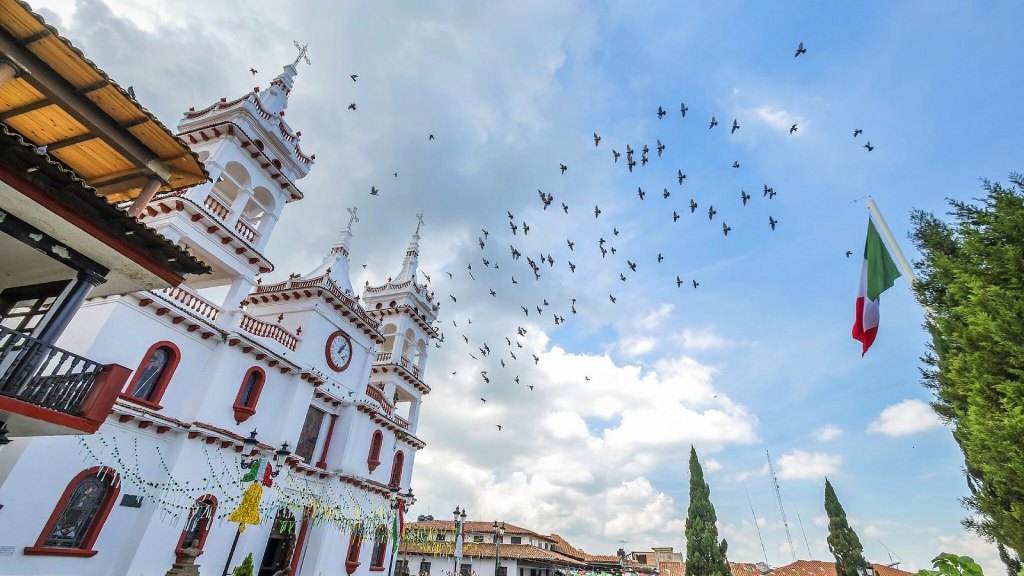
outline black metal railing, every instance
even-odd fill
[[[0,394],[39,406],[73,415],[79,414],[81,405],[105,366],[0,325]]]

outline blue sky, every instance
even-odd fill
[[[301,185],[307,199],[289,206],[267,250],[279,277],[313,268],[345,222],[343,206],[361,207],[353,244],[353,285],[395,274],[419,209],[425,211],[421,264],[441,300],[445,347],[433,349],[426,378],[434,390],[426,399],[419,434],[429,445],[418,457],[413,484],[421,499],[413,513],[436,513],[461,505],[481,519],[497,518],[561,534],[594,553],[662,545],[681,547],[687,498],[686,454],[692,442],[700,451],[733,561],[763,560],[744,489],[748,490],[772,565],[790,561],[770,480],[763,472],[766,448],[773,454],[798,556],[809,556],[796,513],[800,513],[814,559],[829,559],[821,523],[824,473],[831,478],[873,561],[888,562],[887,546],[914,571],[941,550],[975,554],[995,570],[994,550],[961,531],[962,458],[946,427],[937,426],[910,400],[929,401],[917,374],[926,343],[922,313],[902,281],[883,295],[880,336],[864,359],[850,333],[867,216],[863,197],[874,196],[910,259],[909,214],[913,208],[945,212],[944,197],[966,199],[980,194],[979,178],[1002,179],[1019,165],[1021,19],[1024,8],[1018,3],[892,2],[694,2],[292,3],[117,2],[48,0],[32,4],[171,126],[184,110],[265,85],[293,55],[292,38],[310,43],[311,67],[302,65],[287,116],[318,163]],[[626,146],[651,146],[651,163],[630,173],[611,157]],[[509,261],[510,243],[532,258],[549,253],[557,260],[535,283],[524,261]],[[519,362],[502,355],[519,325],[529,328]],[[528,237],[510,235],[506,210],[531,227]],[[484,342],[501,351],[479,362],[467,357]],[[619,252],[602,259],[596,242],[602,237]],[[521,314],[545,299],[551,302],[542,317]],[[554,195],[552,209],[542,210],[536,190]],[[485,251],[476,245],[482,227],[490,232]],[[761,197],[766,183],[779,194],[772,201]],[[657,138],[667,146],[661,159],[653,150]],[[675,286],[676,275],[701,287]],[[484,256],[503,268],[482,268]],[[799,41],[808,53],[792,57]],[[743,207],[741,189],[754,197]]]

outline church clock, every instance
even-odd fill
[[[325,349],[326,358],[327,362],[331,369],[337,372],[342,372],[348,367],[352,359],[353,350],[351,341],[349,337],[344,331],[338,330],[328,337]]]

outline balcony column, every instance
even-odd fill
[[[409,418],[410,426],[409,432],[414,435],[415,435],[417,429],[420,410],[422,402],[421,400],[414,400],[410,402]]]
[[[262,251],[268,240],[278,220],[277,214],[267,212],[264,215],[257,230],[257,236],[254,244],[258,251]]]
[[[162,181],[156,177],[152,177],[147,180],[140,194],[131,205],[128,210],[128,214],[133,217],[138,218],[146,206],[151,201],[162,185]]]
[[[241,303],[253,290],[255,285],[252,279],[243,276],[235,279],[232,283],[224,300],[221,305],[222,314],[219,318],[219,323],[222,328],[237,325],[237,318],[240,314],[242,308]]]
[[[237,195],[232,202],[230,207],[228,216],[225,222],[233,230],[237,221],[241,218],[251,196],[248,190],[240,189]]]
[[[68,286],[54,304],[52,311],[44,320],[41,328],[35,337],[46,344],[52,345],[62,333],[93,287],[97,286],[105,282],[105,278],[101,275],[90,271],[80,271],[77,276],[76,281]]]

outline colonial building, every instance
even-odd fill
[[[114,360],[100,362],[54,345],[85,299],[178,285],[184,277],[206,273],[209,269],[184,250],[130,216],[113,202],[130,202],[160,192],[173,192],[208,181],[207,174],[195,155],[144,108],[22,3],[6,0],[0,2],[0,292],[0,450],[13,437],[92,433],[104,420],[131,371]]]
[[[389,542],[394,517],[413,499],[409,483],[416,451],[425,445],[416,435],[422,399],[430,390],[423,377],[439,305],[418,278],[419,222],[403,255],[395,255],[396,275],[356,295],[349,277],[350,240],[358,231],[356,211],[338,214],[340,237],[313,271],[296,271],[283,281],[265,285],[259,276],[275,269],[263,252],[285,207],[304,198],[298,184],[316,161],[300,149],[301,134],[284,120],[304,50],[267,87],[186,112],[178,125],[179,135],[208,170],[184,187],[155,186],[139,171],[98,177],[121,191],[142,177],[140,190],[119,197],[145,224],[122,225],[128,236],[155,230],[146,252],[168,260],[193,254],[206,265],[179,266],[164,289],[147,277],[127,289],[90,294],[56,340],[55,345],[99,365],[125,365],[126,381],[95,434],[83,437],[45,436],[17,439],[0,453],[0,565],[4,574],[153,575],[195,573],[220,574],[252,555],[259,576],[290,568],[292,574],[363,574],[386,571],[393,559]],[[13,0],[0,0],[2,8],[25,7]],[[31,46],[31,38],[14,43]]]

